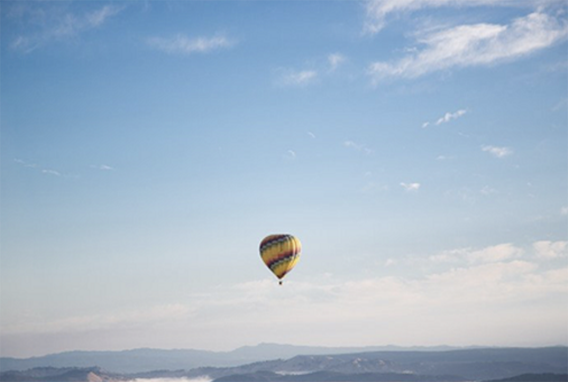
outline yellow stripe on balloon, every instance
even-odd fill
[[[279,279],[283,278],[286,274],[292,270],[299,260],[302,247],[300,240],[291,235],[285,234],[278,235],[270,235],[263,239],[260,245],[260,250],[261,258],[267,266]]]

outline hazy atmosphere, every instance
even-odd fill
[[[568,6],[564,0],[530,0],[210,1],[1,1],[1,109],[0,356],[26,357],[70,350],[117,350],[143,347],[224,350],[266,342],[317,346],[426,345],[548,346],[568,344]],[[302,258],[281,285],[260,259],[259,243],[271,233],[292,233],[302,241]]]

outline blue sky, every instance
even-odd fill
[[[568,9],[563,1],[454,0],[364,1],[175,1],[123,2],[5,1],[1,7],[1,355],[31,356],[73,349],[110,350],[146,347],[226,350],[262,342],[339,346],[380,345],[462,345],[535,346],[567,343],[568,295]],[[281,288],[260,259],[257,245],[270,233],[294,233],[303,243],[302,259]]]

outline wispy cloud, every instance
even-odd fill
[[[559,101],[553,106],[551,110],[554,111],[564,110],[568,109],[568,97],[565,97]]]
[[[300,70],[300,71],[289,69],[278,69],[279,75],[277,79],[277,83],[282,86],[288,87],[289,86],[298,87],[302,87],[314,82],[318,76],[318,72],[315,70]]]
[[[464,109],[457,111],[453,113],[447,113],[436,121],[436,125],[440,125],[440,124],[449,122],[450,121],[458,118],[466,114],[467,111]]]
[[[12,49],[25,53],[30,53],[38,48],[54,42],[60,42],[75,38],[83,33],[93,29],[98,28],[105,24],[108,20],[122,11],[124,7],[113,5],[106,5],[93,11],[79,14],[71,12],[62,12],[55,7],[42,9],[40,13],[39,9],[32,12],[20,12],[20,18],[26,16],[30,18],[21,20],[22,24],[32,26],[30,30],[35,30],[35,32],[26,32],[15,37],[10,45]],[[41,17],[37,16],[41,13]]]
[[[450,112],[445,113],[445,115],[439,118],[434,124],[436,125],[440,125],[444,123],[447,123],[453,120],[457,119],[461,117],[467,113],[467,109],[462,109],[452,113]],[[430,122],[426,122],[422,124],[422,128],[426,128],[432,124]]]
[[[339,53],[333,53],[328,55],[322,63],[322,58],[316,59],[316,63],[310,62],[305,69],[300,69],[281,67],[276,69],[276,84],[285,87],[304,87],[322,79],[328,78],[334,75],[334,73],[347,59],[345,56]]]
[[[498,193],[499,192],[495,189],[489,186],[485,186],[481,188],[479,192],[483,195],[487,196]]]
[[[37,164],[28,162],[21,159],[14,159],[14,162],[24,167],[36,170],[43,174],[57,176],[62,176],[61,172],[58,171],[50,168],[46,168],[38,165]]]
[[[391,14],[398,15],[405,13],[411,13],[422,9],[433,8],[451,7],[458,8],[468,8],[484,6],[516,6],[535,7],[556,4],[562,4],[564,0],[465,0],[372,0],[368,0],[365,7],[366,11],[366,18],[364,26],[365,33],[376,34],[384,28],[387,22],[387,19]]]
[[[103,164],[101,165],[91,165],[90,167],[94,169],[97,169],[103,171],[113,171],[114,169],[114,168],[108,165]]]
[[[348,140],[344,142],[344,146],[351,149],[362,152],[367,155],[371,155],[374,151],[371,149],[362,144],[359,144],[354,142],[350,140]]]
[[[129,325],[152,324],[158,322],[168,322],[170,323],[189,318],[195,314],[195,310],[186,305],[177,303],[173,303],[154,306],[148,309],[135,309],[107,312],[94,315],[78,315],[65,317],[46,322],[44,326],[38,322],[18,322],[6,328],[10,332],[14,333],[27,332],[46,333],[51,332],[66,331],[75,332],[89,330],[104,330],[110,328],[121,328]]]
[[[61,176],[61,173],[55,170],[49,169],[43,169],[41,172],[45,174],[47,174],[57,176]]]
[[[513,20],[511,24],[505,25],[483,23],[479,24],[458,26],[427,34],[420,37],[417,42],[423,47],[395,62],[375,62],[369,66],[368,73],[375,85],[381,81],[390,78],[415,78],[433,72],[455,68],[490,65],[520,58],[550,46],[565,39],[568,35],[568,25],[566,21],[558,19],[543,12],[537,11],[526,16]]]
[[[513,150],[511,148],[505,147],[500,147],[488,145],[485,145],[481,147],[482,151],[490,153],[492,155],[497,158],[503,158],[507,156],[509,156],[513,154]]]
[[[415,192],[419,190],[421,186],[421,184],[419,183],[413,182],[415,183],[407,183],[401,182],[400,185],[401,186],[407,191],[410,192]]]
[[[466,6],[483,5],[504,2],[499,0],[407,0],[403,1],[395,0],[368,0],[366,3],[366,19],[364,27],[366,33],[374,34],[379,32],[385,27],[387,17],[391,14],[396,14],[413,12],[424,8],[448,6]]]
[[[122,8],[116,6],[106,5],[100,9],[87,14],[86,17],[86,25],[89,27],[96,27],[102,25],[108,18],[113,16],[117,14]]]
[[[328,57],[328,62],[330,67],[330,71],[334,71],[338,68],[346,61],[346,57],[344,55],[337,53],[333,53],[335,54],[330,54]]]
[[[34,169],[38,173],[55,176],[59,176],[68,178],[69,177],[77,177],[77,175],[72,175],[68,173],[58,170],[26,161],[18,158],[13,161],[23,167]],[[114,171],[115,168],[105,164],[99,165],[89,165],[90,168],[102,171]]]
[[[182,34],[179,34],[170,38],[152,37],[147,40],[148,45],[158,50],[171,54],[175,54],[188,55],[198,53],[207,53],[223,49],[229,48],[235,45],[235,42],[222,35],[219,35],[211,37],[202,37],[190,38]]]
[[[291,160],[295,160],[297,155],[295,151],[292,150],[288,150],[285,155],[285,159]]]
[[[19,159],[14,159],[14,162],[19,164],[25,167],[33,168],[37,168],[37,164],[33,163],[29,163],[23,160]]]
[[[301,274],[285,283],[286,293],[275,299],[274,295],[280,287],[270,276],[233,285],[223,285],[183,296],[185,302],[155,306],[149,309],[127,309],[90,315],[80,315],[46,320],[41,317],[29,318],[3,328],[3,335],[16,334],[73,332],[119,333],[126,328],[141,334],[159,331],[160,337],[172,336],[185,344],[189,338],[197,347],[210,343],[212,332],[224,339],[227,346],[243,341],[243,337],[235,337],[234,333],[246,332],[248,342],[274,341],[301,342],[309,332],[311,341],[326,341],[329,330],[356,321],[358,329],[351,332],[350,341],[389,341],[420,343],[433,338],[440,342],[456,341],[455,333],[469,333],[458,341],[468,343],[475,341],[495,343],[495,339],[505,325],[508,329],[506,336],[499,336],[499,341],[514,343],[522,332],[523,340],[543,340],[543,328],[533,325],[543,319],[543,311],[548,314],[547,333],[552,341],[564,332],[567,315],[564,302],[568,287],[568,267],[551,270],[539,265],[550,260],[536,256],[529,257],[523,249],[510,242],[482,248],[451,249],[429,258],[421,254],[409,260],[386,258],[376,264],[378,273],[388,266],[390,275],[359,277],[348,279],[322,274],[311,274],[302,280]],[[289,318],[294,316],[293,330],[274,332],[274,326],[290,324]],[[391,325],[392,330],[369,336],[378,325]],[[541,309],[526,309],[526,302],[537,303]],[[524,320],[514,320],[522,310]],[[397,273],[397,267],[405,267],[405,273]],[[226,338],[235,338],[234,343],[226,342]],[[282,315],[282,306],[286,306],[286,314]],[[153,339],[147,338],[145,343],[150,344]],[[408,266],[410,260],[415,261],[412,267]],[[445,320],[450,313],[453,320]],[[391,324],[400,321],[403,325]]]
[[[504,243],[506,244],[501,244],[484,248],[484,249],[473,251],[467,254],[467,259],[471,262],[480,262],[485,263],[496,262],[500,262],[517,258],[522,256],[524,252],[521,248],[517,247],[510,243]]]
[[[550,241],[538,241],[533,244],[533,247],[538,257],[548,259],[552,259],[562,257],[566,257],[568,254],[568,241],[558,241],[554,242]]]

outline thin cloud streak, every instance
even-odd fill
[[[497,158],[503,158],[509,156],[513,154],[513,150],[507,147],[500,147],[488,145],[482,146],[482,151],[490,153],[492,155]]]
[[[396,13],[396,14],[413,12],[425,8],[449,6],[469,6],[494,5],[512,2],[509,0],[408,0],[404,1],[396,0],[369,0],[366,4],[366,15],[367,17],[364,28],[365,33],[375,34],[381,31],[386,26],[386,18],[391,14]]]
[[[348,148],[353,149],[357,151],[359,151],[367,155],[369,155],[373,154],[374,150],[371,149],[362,144],[359,144],[350,140],[348,140],[344,142],[344,146]]]
[[[553,259],[568,256],[568,241],[558,241],[554,242],[550,241],[538,241],[533,244],[533,247],[536,253],[539,258],[549,259]]]
[[[113,171],[114,169],[114,168],[108,165],[103,164],[101,165],[91,165],[90,167],[94,169],[97,169],[103,171]]]
[[[57,176],[61,176],[61,172],[60,174],[58,171],[49,169],[45,169],[41,171],[43,172],[41,173]]]
[[[223,36],[205,37],[190,38],[182,34],[178,34],[177,36],[170,38],[152,37],[147,40],[148,45],[151,47],[169,54],[173,54],[190,55],[196,53],[207,53],[232,47],[236,43]]]
[[[333,72],[338,68],[346,61],[346,57],[341,54],[337,53],[333,53],[335,54],[331,54],[328,56],[328,60],[330,67],[329,71]]]
[[[563,0],[461,0],[368,0],[365,7],[366,13],[366,19],[364,27],[364,32],[368,34],[375,34],[381,31],[385,26],[389,15],[394,14],[411,13],[422,9],[431,8],[453,7],[454,8],[469,8],[485,6],[522,7],[540,7],[557,4],[563,4]]]
[[[447,113],[436,121],[436,125],[439,125],[443,123],[447,123],[451,121],[452,120],[459,118],[464,115],[465,115],[467,111],[463,109],[457,111],[453,113]]]
[[[467,109],[461,109],[457,111],[452,113],[450,112],[445,113],[445,115],[439,118],[434,124],[438,126],[442,124],[447,123],[451,121],[459,118],[463,116],[467,113]],[[426,128],[432,124],[429,122],[425,122],[422,124],[422,128]]]
[[[407,191],[410,192],[415,192],[419,190],[421,186],[420,183],[407,183],[401,182],[400,185],[401,186]]]
[[[314,70],[305,70],[299,71],[284,69],[279,70],[280,73],[277,82],[280,86],[289,87],[301,87],[305,86],[314,82],[318,76],[318,72]]]
[[[75,38],[83,33],[100,27],[113,17],[120,13],[125,8],[113,5],[106,5],[101,8],[81,15],[70,13],[58,13],[55,11],[45,9],[41,11],[49,16],[44,16],[50,21],[41,24],[38,32],[31,34],[25,34],[17,36],[10,45],[11,49],[25,53],[30,53],[39,48],[54,42],[60,42]],[[33,23],[29,20],[22,20],[24,24]]]
[[[394,62],[375,62],[369,66],[368,72],[374,85],[389,78],[414,78],[438,71],[450,69],[477,66],[484,66],[516,59],[523,57],[553,45],[565,39],[568,35],[568,26],[566,22],[541,12],[534,12],[525,17],[517,18],[508,25],[489,24],[485,23],[470,25],[462,25],[431,33],[419,39],[418,43],[424,47],[414,53]]]

